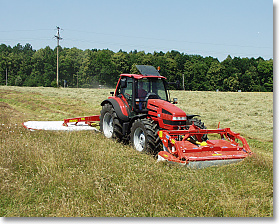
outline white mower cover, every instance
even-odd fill
[[[61,131],[77,131],[90,130],[99,131],[99,130],[84,123],[80,123],[76,125],[74,124],[76,123],[69,123],[68,126],[63,126],[63,121],[26,121],[28,122],[24,122],[23,125],[24,127],[31,130],[31,131],[38,130],[42,130]]]

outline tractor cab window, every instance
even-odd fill
[[[160,99],[168,101],[166,89],[164,83],[162,79],[153,79],[152,81],[151,79],[152,92],[156,94],[159,98]]]
[[[137,109],[141,110],[146,108],[146,103],[148,99],[157,99],[168,100],[166,90],[164,83],[162,79],[154,78],[142,78],[144,79],[139,79],[136,83],[136,96],[135,96],[137,103],[136,102],[137,107],[139,104],[139,108]]]
[[[133,88],[132,90],[133,82],[133,81],[131,77],[122,77],[119,85],[117,91],[117,96],[121,95],[125,96],[124,97],[127,101],[130,107],[132,106],[132,96]]]
[[[143,78],[145,79],[140,79],[138,80],[137,89],[136,94],[137,92],[136,98],[139,98],[140,101],[145,101],[149,98],[150,99],[157,99],[168,100],[166,90],[164,83],[162,79],[147,79]]]
[[[138,86],[137,90],[138,89],[136,97],[140,99],[140,100],[144,100],[146,96],[149,91],[149,80],[145,79],[141,79],[139,80],[138,81]]]

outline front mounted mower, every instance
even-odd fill
[[[137,151],[151,154],[158,155],[158,160],[165,160],[170,162],[199,168],[209,166],[237,162],[247,157],[252,153],[245,139],[238,134],[233,132],[229,128],[212,130],[206,129],[203,122],[197,118],[200,115],[189,115],[175,105],[177,100],[171,101],[167,89],[167,85],[166,78],[160,75],[158,70],[151,66],[136,65],[141,74],[121,74],[115,92],[111,92],[112,96],[105,100],[101,104],[102,108],[100,116],[96,115],[87,117],[67,119],[64,120],[64,126],[71,122],[85,122],[90,125],[92,125],[99,120],[100,130],[108,138],[113,138],[119,141],[130,142]],[[217,139],[209,140],[208,136],[213,134],[220,135],[221,139]],[[240,139],[242,146],[235,141]]]

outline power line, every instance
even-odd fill
[[[121,49],[121,46],[126,47],[132,47],[136,48],[140,51],[142,51],[138,48],[150,48],[155,50],[153,51],[157,51],[158,48],[162,51],[166,51],[175,50],[179,51],[188,52],[188,54],[206,54],[213,55],[217,54],[232,55],[230,54],[241,56],[253,57],[254,56],[253,55],[257,55],[257,52],[247,52],[249,51],[244,52],[240,51],[238,53],[235,49],[232,53],[232,50],[225,50],[227,49],[221,50],[201,50],[195,49],[192,47],[186,47],[182,46],[178,48],[179,47],[168,48],[160,44],[157,46],[153,45],[139,44],[130,44],[126,43],[114,42],[92,40],[74,39],[70,38],[66,38],[65,41],[68,42],[72,42],[72,41],[76,43],[79,42],[90,43],[101,44],[119,46]],[[264,58],[264,56],[268,57],[272,57],[269,55],[262,55]],[[194,53],[189,53],[192,52]],[[252,55],[252,56],[248,56],[251,55]]]
[[[116,36],[130,38],[143,39],[160,41],[173,42],[177,42],[193,44],[207,45],[220,46],[236,47],[247,48],[266,48],[270,49],[272,47],[262,46],[245,45],[233,44],[216,43],[204,42],[190,41],[186,40],[170,39],[159,38],[147,37],[136,36],[128,35],[117,34],[107,33],[96,32],[92,31],[88,31],[74,30],[68,29],[68,31],[80,32],[89,33],[100,35],[112,36]]]
[[[49,31],[54,29],[29,29],[27,30],[0,30],[0,33],[4,33],[17,32],[30,32],[45,31]]]
[[[59,78],[59,40],[62,40],[61,36],[60,38],[60,34],[59,32],[61,28],[57,26],[57,35],[53,36],[57,39],[57,87],[59,87],[59,80],[58,82]]]
[[[81,33],[81,32],[90,34],[94,34],[108,36],[123,37],[127,38],[153,40],[160,41],[173,42],[177,42],[193,44],[207,45],[220,46],[234,47],[249,48],[257,48],[259,49],[264,48],[271,49],[271,47],[263,46],[244,45],[234,44],[218,43],[204,42],[192,41],[184,40],[159,38],[147,37],[140,36],[126,35],[121,34],[105,33],[101,32],[89,31],[79,30],[67,29],[67,31],[77,32]],[[45,31],[49,31],[54,29],[28,29],[26,30],[0,30],[0,33],[19,32],[30,32]]]
[[[257,46],[238,44],[225,43],[203,42],[184,40],[174,40],[162,38],[152,37],[145,37],[129,35],[113,33],[105,33],[87,30],[78,30],[68,29],[65,31],[92,34],[98,35],[116,37],[130,38],[132,42],[130,43],[127,41],[106,41],[106,38],[99,40],[96,38],[88,40],[85,38],[63,38],[65,44],[73,42],[77,43],[78,42],[82,43],[99,44],[118,46],[119,48],[126,47],[137,49],[141,51],[141,48],[146,51],[148,47],[149,48],[155,51],[163,51],[176,50],[191,53],[195,52],[201,54],[213,54],[211,55],[220,54],[235,54],[241,56],[258,55],[258,49],[271,49],[270,47],[262,46]],[[0,31],[0,33],[19,32],[47,31],[50,29],[27,29],[25,30],[12,30]],[[44,41],[51,39],[51,38],[40,37],[36,38],[33,35],[28,38],[25,37],[20,39],[20,41],[35,41],[37,42],[41,40]],[[57,34],[53,37],[57,39],[57,47],[59,47],[59,40],[62,40],[59,33],[61,29],[56,26]],[[200,49],[193,45],[212,45],[214,49]],[[9,38],[1,37],[0,42],[11,42],[18,40],[13,38]],[[138,40],[156,40],[156,43],[141,43],[141,41],[135,41]],[[268,52],[259,54],[266,57],[271,57]],[[172,42],[172,46],[168,47],[166,42]],[[218,49],[218,46],[223,47],[223,49]],[[57,70],[57,77],[59,72]],[[66,35],[70,37],[72,35]],[[55,29],[51,29],[53,31]]]

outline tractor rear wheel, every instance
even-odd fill
[[[132,124],[130,136],[131,143],[134,148],[135,149],[140,152],[148,153],[149,154],[156,155],[161,149],[161,141],[158,135],[158,129],[159,131],[157,124],[155,124],[153,120],[148,119],[144,118],[146,119],[138,119]]]
[[[105,104],[102,108],[101,112],[100,121],[100,131],[108,138],[113,138],[118,140],[121,141],[123,136],[122,131],[122,127],[121,122],[118,117],[112,105],[110,104]]]

